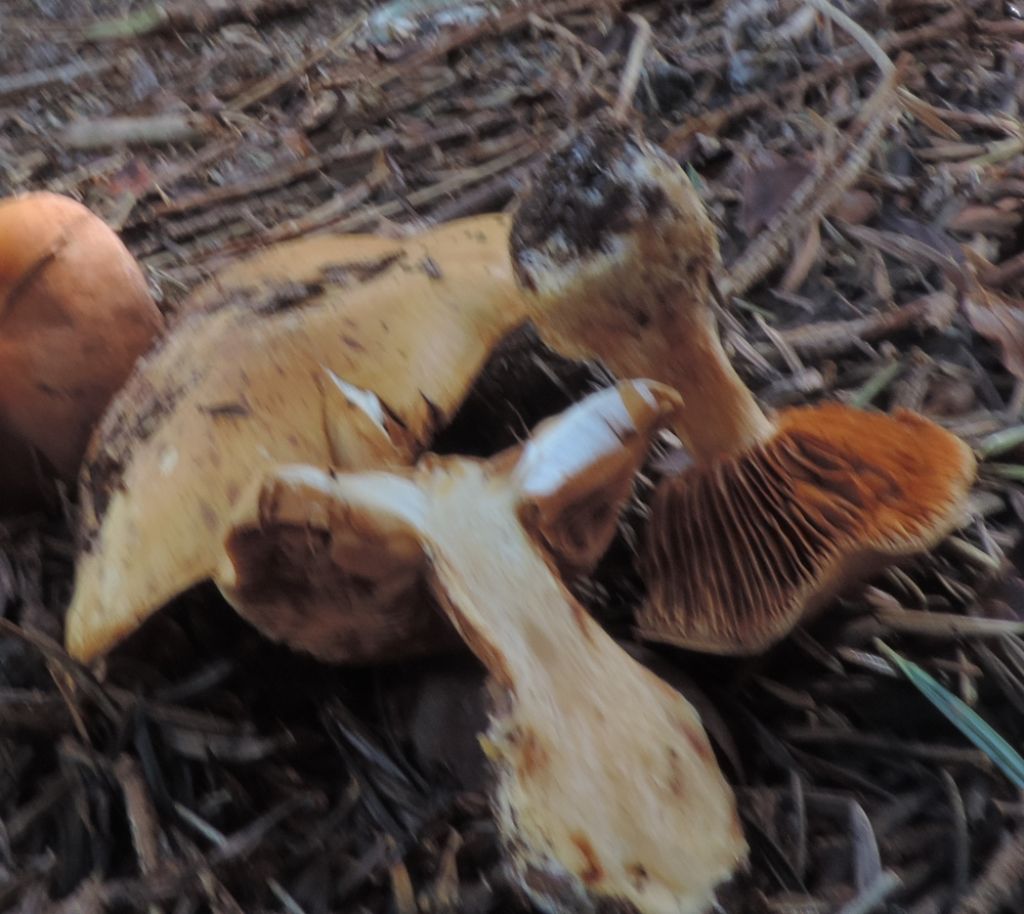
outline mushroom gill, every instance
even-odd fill
[[[819,608],[852,581],[865,578],[891,561],[932,548],[960,517],[974,459],[965,444],[919,415],[903,410],[889,416],[860,412],[835,403],[780,412],[775,435],[732,458],[714,458],[661,485],[655,494],[642,565],[650,593],[637,621],[641,636],[699,650],[740,654],[761,651],[785,635],[801,617]]]
[[[894,559],[931,548],[962,520],[975,470],[974,455],[963,442],[922,416],[905,412],[882,416],[835,403],[765,414],[726,359],[711,306],[721,265],[715,229],[686,173],[662,151],[616,124],[604,123],[551,158],[518,208],[511,231],[512,263],[528,295],[531,318],[548,344],[570,356],[599,358],[617,375],[650,377],[679,389],[686,403],[672,427],[695,459],[688,471],[662,481],[656,494],[641,560],[649,596],[639,615],[639,630],[648,638],[712,652],[745,653],[767,648],[834,595]]]

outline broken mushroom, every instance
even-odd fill
[[[3,468],[0,486],[3,509],[35,500],[47,490],[50,477],[74,481],[91,431],[110,400],[129,375],[137,358],[147,350],[163,325],[162,316],[150,296],[140,267],[113,230],[81,203],[57,194],[38,192],[0,200],[0,464]]]
[[[516,880],[539,906],[551,911],[585,910],[608,902],[647,914],[701,914],[714,902],[715,889],[735,871],[747,852],[731,791],[721,773],[697,713],[684,698],[624,652],[569,594],[541,541],[556,539],[564,517],[575,528],[579,513],[600,517],[594,543],[604,540],[655,431],[680,405],[674,391],[646,381],[631,381],[593,395],[539,428],[526,444],[489,460],[428,456],[413,470],[333,474],[305,465],[276,468],[259,484],[258,515],[236,522],[218,578],[228,592],[264,575],[250,550],[252,536],[275,540],[281,530],[304,530],[335,566],[362,580],[366,592],[422,580],[456,630],[491,673],[497,696],[484,746],[496,769],[494,808]]]
[[[711,306],[720,259],[715,230],[690,180],[671,158],[618,125],[603,124],[551,158],[518,209],[510,236],[516,274],[530,295],[531,316],[547,343],[568,356],[600,358],[618,376],[647,376],[678,388],[687,404],[672,426],[695,460],[690,469],[661,483],[655,496],[642,561],[649,596],[639,618],[639,631],[650,639],[715,653],[749,653],[767,648],[835,594],[893,560],[931,548],[962,520],[976,467],[972,452],[962,441],[921,416],[905,411],[883,416],[838,404],[790,409],[767,416],[731,366],[720,343]]]
[[[318,524],[310,520],[309,489],[266,486],[259,479],[239,497],[226,542],[230,563],[213,577],[229,603],[264,634],[328,661],[367,661],[408,656],[452,644],[452,629],[428,608],[421,574],[403,574],[404,557],[420,548],[409,545],[403,526],[388,526],[372,506],[363,511],[350,502],[343,537],[332,537],[326,512]],[[674,396],[657,386],[657,398],[649,398],[646,388],[622,386],[616,391],[593,396],[561,416],[540,423],[519,459],[530,486],[529,524],[559,567],[578,572],[591,569],[607,549],[617,530],[617,509],[632,489],[632,476],[620,470],[625,458],[639,464],[648,440],[630,430],[635,426],[645,427],[663,415]],[[387,465],[384,457],[350,465]]]
[[[227,526],[252,480],[279,463],[306,462],[345,470],[411,462],[455,412],[496,342],[523,319],[521,298],[511,273],[504,216],[466,218],[404,241],[375,240],[376,259],[367,260],[367,239],[332,236],[317,261],[297,261],[298,283],[259,256],[230,271],[220,296],[196,305],[139,366],[103,418],[89,447],[80,480],[82,515],[75,587],[67,618],[66,641],[72,655],[87,661],[113,646],[176,595],[211,576]]]

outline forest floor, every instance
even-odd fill
[[[374,9],[310,0],[4,0],[0,6],[0,195],[45,188],[78,197],[123,234],[169,318],[193,286],[236,255],[312,231],[395,233],[509,206],[545,156],[613,105],[691,171],[718,226],[732,295],[722,333],[736,368],[769,408],[835,399],[883,410],[914,408],[966,439],[982,458],[969,523],[934,550],[846,595],[763,657],[718,660],[645,644],[640,655],[695,699],[740,803],[751,864],[721,896],[727,914],[1016,914],[1024,908],[1024,798],[982,748],[967,739],[877,653],[878,638],[921,666],[1015,746],[1024,746],[1024,187],[1024,6],[1010,0],[848,0],[844,9],[900,67],[903,93],[884,85],[878,62],[850,30],[793,0],[703,2],[400,0]],[[268,643],[239,620],[211,587],[191,591],[95,672],[78,667],[59,647],[73,573],[72,493],[63,511],[4,519],[0,527],[0,912],[86,914],[97,912],[475,912],[531,910],[505,878],[476,737],[483,716],[483,673],[462,654],[396,667],[351,670],[318,663]],[[492,454],[603,380],[600,370],[559,359],[527,335],[498,353],[439,448]],[[603,624],[626,643],[642,589],[626,534],[578,591]],[[775,258],[756,246],[767,226],[779,242]]]

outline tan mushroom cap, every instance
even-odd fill
[[[87,661],[113,646],[176,595],[213,575],[225,534],[244,494],[269,467],[296,461],[340,468],[366,468],[388,463],[409,463],[456,410],[496,342],[523,320],[521,298],[512,277],[507,248],[507,218],[490,216],[462,220],[407,240],[373,245],[381,257],[367,267],[367,239],[335,236],[314,262],[294,260],[306,282],[283,281],[283,267],[268,268],[261,257],[251,259],[251,280],[241,265],[229,273],[220,307],[197,306],[139,366],[104,417],[92,441],[81,476],[82,542],[66,629],[66,642],[72,655]]]
[[[140,267],[113,230],[81,203],[57,194],[38,192],[0,200],[0,429],[0,449],[5,467],[29,447],[38,451],[60,479],[74,480],[91,431],[109,402],[163,326],[162,316],[151,298]],[[16,495],[19,487],[33,484],[20,473],[0,479],[0,502]]]
[[[265,480],[266,504],[287,505],[287,522],[331,533],[329,550],[341,564],[353,558],[353,571],[385,570],[390,578],[422,574],[447,618],[493,676],[498,695],[484,745],[498,775],[492,799],[514,877],[539,906],[552,911],[588,910],[607,902],[648,914],[703,914],[713,903],[716,888],[744,861],[746,849],[731,790],[723,777],[696,712],[685,699],[625,653],[590,617],[566,589],[532,525],[542,518],[549,538],[563,511],[605,499],[613,516],[621,505],[622,479],[634,475],[654,431],[680,406],[672,390],[635,380],[592,396],[537,432],[529,445],[489,460],[428,456],[412,471],[331,475],[307,466],[278,468]],[[231,561],[225,575],[238,571]]]
[[[661,481],[647,529],[643,565],[650,598],[640,615],[640,631],[650,639],[719,653],[746,653],[767,648],[828,599],[893,559],[929,549],[962,520],[976,468],[973,455],[964,443],[925,418],[905,412],[886,417],[835,404],[766,415],[730,365],[719,339],[711,305],[721,264],[714,229],[696,191],[682,169],[657,148],[613,124],[604,124],[551,158],[515,215],[510,241],[517,275],[530,291],[531,317],[549,343],[570,355],[602,359],[615,373],[652,378],[679,389],[687,405],[672,426],[695,460],[681,476]]]

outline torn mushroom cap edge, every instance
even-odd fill
[[[521,500],[520,516],[539,535],[561,567],[578,571],[590,571],[605,552],[616,532],[619,508],[632,489],[634,474],[646,455],[653,433],[668,423],[685,406],[678,392],[665,385],[644,379],[623,382],[589,396],[561,414],[540,423],[518,453],[513,475]]]

